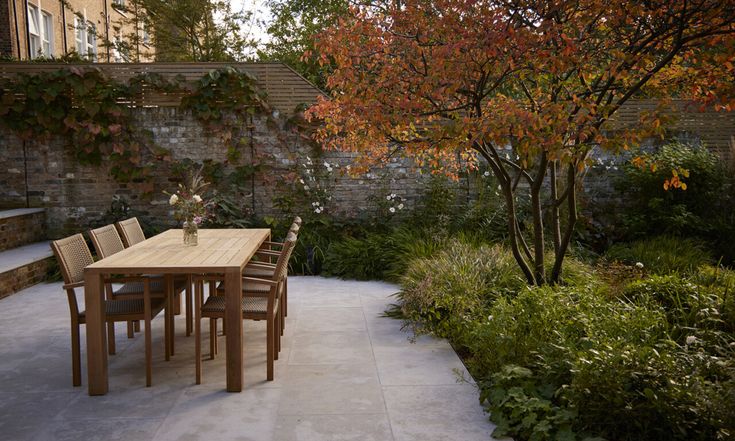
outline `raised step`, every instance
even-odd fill
[[[41,282],[45,279],[50,267],[53,262],[53,255],[48,241],[43,241],[0,252],[0,298],[6,297],[25,288]]]
[[[45,230],[45,210],[42,208],[22,208],[18,209],[4,210],[0,211],[0,251],[9,250],[25,245],[34,243],[46,239]]]

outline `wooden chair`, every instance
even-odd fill
[[[145,235],[137,218],[133,217],[116,223],[117,229],[121,237],[126,248],[146,240]],[[187,283],[186,288],[185,304],[186,318],[186,336],[190,336],[193,331],[193,313],[192,311],[193,305],[191,285],[192,281],[190,276],[178,276],[174,279],[178,281],[183,281]],[[180,302],[175,302],[176,315],[179,313],[180,306]]]
[[[272,382],[274,375],[274,360],[278,359],[281,333],[275,331],[281,328],[282,315],[280,309],[284,282],[290,257],[295,245],[297,238],[294,233],[289,233],[281,251],[272,277],[266,278],[243,277],[243,296],[241,306],[243,319],[266,320],[267,368],[267,380]],[[210,358],[213,358],[216,350],[216,329],[213,325],[214,320],[225,317],[225,295],[210,295],[203,304],[203,280],[199,279],[195,284],[195,310],[197,315],[195,321],[196,383],[200,385],[202,368],[201,359],[201,326],[200,322],[202,317],[210,319]],[[217,289],[220,293],[224,293],[224,287],[221,283]],[[266,294],[253,297],[254,292]]]
[[[119,288],[113,291],[111,283],[107,283],[105,289],[108,300],[126,300],[143,298],[144,282],[148,284],[152,298],[166,299],[165,284],[163,278],[157,276],[149,277],[126,278],[126,282]],[[124,246],[115,226],[110,224],[96,229],[90,230],[89,234],[98,257],[103,259],[123,250]],[[174,353],[173,338],[174,333],[173,320],[170,320],[171,329],[167,328],[166,359]],[[174,283],[172,295],[177,295],[187,289],[186,280],[174,279]],[[128,322],[128,337],[133,338],[133,323]],[[114,323],[108,323],[108,333],[114,336]],[[114,338],[111,348],[114,354]]]
[[[255,254],[261,258],[266,258],[267,260],[248,263],[244,269],[243,276],[248,277],[268,278],[272,277],[276,265],[270,261],[273,257],[277,258],[279,253],[276,251],[282,248],[283,243],[275,242],[265,242],[264,246],[268,248],[262,248]],[[284,319],[288,314],[288,306],[287,297],[288,299],[287,276],[284,281],[283,304],[283,313]],[[296,216],[288,232],[298,235],[302,222],[300,217]],[[285,319],[283,323],[285,326]]]
[[[126,248],[136,244],[145,240],[146,238],[142,229],[136,217],[135,217],[115,223]]]
[[[51,247],[59,263],[64,281],[63,289],[67,292],[71,318],[71,334],[73,386],[81,386],[80,333],[80,325],[86,323],[86,312],[79,310],[75,289],[84,286],[84,268],[93,263],[92,255],[82,235],[77,234],[70,237],[51,242]],[[143,280],[143,298],[119,300],[104,300],[107,323],[141,320],[145,322],[146,368],[146,386],[151,386],[152,380],[152,362],[151,319],[164,309],[165,302],[162,298],[152,299],[149,281]],[[108,337],[114,346],[114,334]]]

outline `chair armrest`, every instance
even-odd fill
[[[251,267],[249,268],[268,269],[274,269],[276,266],[276,264],[265,262],[249,262],[246,266],[246,268]]]
[[[78,281],[80,282],[76,282],[68,284],[64,284],[62,288],[66,290],[67,289],[71,289],[79,287],[83,287],[85,284],[85,282],[83,281]]]
[[[281,253],[276,251],[264,250],[260,250],[260,249],[255,252],[255,255],[261,255],[271,257],[279,257]]]
[[[244,277],[242,278],[243,282],[249,282],[268,285],[272,287],[278,286],[278,282],[276,281],[266,279],[262,279],[253,277]]]

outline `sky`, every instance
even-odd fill
[[[250,31],[250,38],[264,42],[266,41],[268,37],[263,22],[267,21],[270,15],[268,9],[265,5],[265,0],[230,0],[230,3],[234,11],[249,11],[253,13],[253,25]]]

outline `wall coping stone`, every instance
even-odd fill
[[[43,241],[1,252],[0,253],[0,273],[11,271],[24,266],[53,256],[49,241]]]
[[[9,218],[41,213],[45,211],[45,208],[22,208],[16,209],[4,210],[0,211],[0,220]]]

